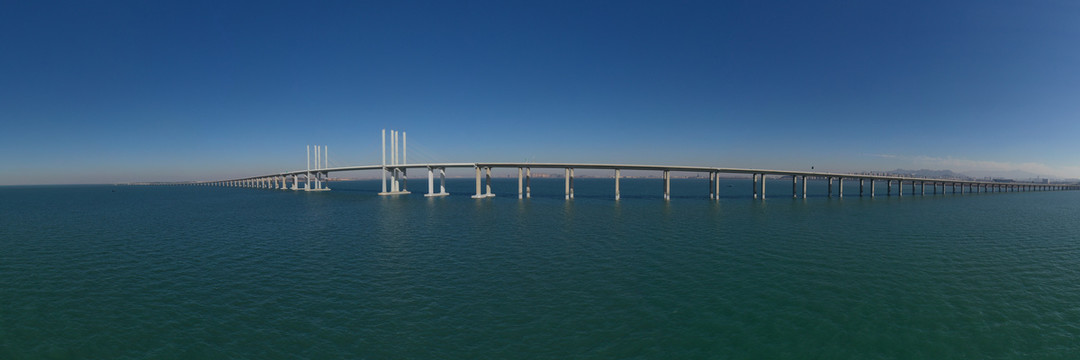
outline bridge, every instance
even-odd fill
[[[382,190],[379,195],[398,195],[409,194],[407,176],[409,169],[421,169],[427,172],[427,196],[446,196],[445,173],[446,168],[475,168],[475,193],[472,198],[482,199],[492,197],[491,173],[493,168],[516,168],[518,172],[518,185],[517,194],[519,199],[531,197],[531,169],[563,169],[565,182],[565,200],[574,199],[575,169],[589,169],[610,170],[614,172],[614,199],[620,199],[620,181],[622,169],[662,172],[664,200],[670,200],[671,171],[709,174],[709,199],[719,199],[721,174],[749,174],[753,182],[749,193],[755,198],[765,199],[765,176],[791,177],[792,198],[807,197],[807,178],[827,180],[829,197],[833,196],[833,189],[837,189],[836,196],[843,197],[845,180],[858,182],[859,196],[863,196],[868,183],[870,196],[876,196],[876,184],[883,181],[887,189],[886,195],[892,196],[895,183],[895,196],[904,196],[904,185],[910,185],[910,195],[926,195],[926,186],[930,186],[932,194],[944,194],[951,189],[953,194],[1006,192],[1076,190],[1080,188],[1077,184],[1060,184],[984,181],[911,177],[892,175],[849,174],[828,172],[689,166],[623,164],[482,162],[468,163],[407,163],[406,133],[390,130],[390,150],[388,162],[386,129],[382,131],[382,164],[371,165],[329,167],[326,147],[315,147],[313,169],[311,146],[308,147],[308,165],[306,169],[223,180],[168,183],[176,185],[215,186],[308,191],[330,191],[326,183],[331,172],[378,170],[382,175]],[[439,179],[437,188],[435,183],[436,171]]]

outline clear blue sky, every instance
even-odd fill
[[[328,145],[335,165],[379,162],[378,130],[389,127],[409,132],[410,161],[557,161],[703,165],[849,171],[924,168],[975,171],[1021,170],[1059,177],[1080,177],[1080,1],[745,1],[659,2],[505,1],[477,2],[441,1],[246,2],[186,1],[4,1],[0,10],[0,184],[77,183],[212,179],[303,168],[306,144]]]

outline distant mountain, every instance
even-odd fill
[[[954,172],[950,170],[937,170],[923,169],[917,170],[898,169],[888,172],[892,174],[903,175],[914,177],[935,178],[965,179],[971,177],[967,175]]]
[[[997,179],[1010,179],[1020,181],[1026,181],[1034,179],[1046,179],[1047,176],[1018,170],[1006,171],[968,171],[964,173],[959,173],[949,170],[935,170],[923,169],[917,170],[898,169],[888,172],[892,174],[903,175],[915,177],[938,178],[969,179],[984,179],[988,178]]]
[[[1017,170],[1012,170],[1010,171],[969,171],[968,174],[977,177],[991,177],[997,179],[1011,179],[1019,181],[1026,181],[1032,179],[1046,179],[1048,176]]]

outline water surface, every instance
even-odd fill
[[[425,181],[414,180],[410,196],[378,197],[378,182],[330,183],[334,191],[322,193],[206,187],[97,186],[0,187],[0,359],[149,358],[411,358],[416,359],[533,358],[851,358],[927,358],[1066,359],[1080,352],[1080,191],[888,197],[858,197],[858,184],[846,183],[844,199],[825,197],[824,185],[812,182],[810,199],[791,199],[790,182],[770,180],[766,201],[751,199],[749,180],[722,180],[720,201],[709,201],[707,179],[673,179],[673,200],[664,202],[660,180],[623,179],[622,200],[613,201],[611,180],[576,179],[576,199],[564,201],[562,179],[533,179],[533,199],[517,200],[515,179],[495,179],[496,198],[472,200],[473,180],[449,180],[450,197],[424,198]]]

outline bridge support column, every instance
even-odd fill
[[[492,193],[491,178],[491,167],[487,167],[485,172],[486,178],[486,182],[485,186],[486,192],[485,197],[492,197],[496,196]]]
[[[564,171],[565,183],[565,199],[568,200],[571,198],[570,195],[571,180],[570,179],[570,169],[565,167]]]
[[[478,199],[484,197],[481,192],[481,169],[479,166],[475,166],[475,191],[476,189],[475,195],[471,198]]]
[[[761,200],[765,200],[765,179],[766,175],[765,173],[761,173]]]
[[[801,175],[802,191],[802,198],[804,198],[804,200],[807,196],[807,184],[806,180],[807,180],[805,175],[803,175],[802,177]]]
[[[766,183],[766,174],[762,172],[761,177],[760,189],[761,197],[759,197],[763,200],[765,199]]]
[[[875,197],[875,179],[870,179],[870,195],[871,197]]]
[[[399,171],[396,167],[392,167],[390,177],[390,192],[395,193],[399,191]]]
[[[621,195],[620,192],[620,175],[621,177],[620,169],[615,169],[614,179],[615,181],[615,189],[614,187],[615,192],[614,197],[615,195],[615,200],[620,200]]]
[[[914,181],[911,181],[911,191],[913,197],[916,193],[916,181],[912,180]]]
[[[752,188],[753,198],[757,199],[758,197],[757,190],[758,184],[757,186],[758,178],[758,174],[754,173],[756,174],[752,174]]]
[[[525,197],[527,198],[531,198],[531,168],[526,167],[525,192]]]
[[[893,180],[889,179],[887,181],[887,195],[890,196],[892,195],[892,181]]]
[[[664,170],[663,173],[664,199],[666,200],[670,200],[670,174],[669,170]]]
[[[449,195],[446,191],[445,182],[445,170],[444,166],[439,168],[440,178],[440,190],[439,195]]]
[[[428,193],[424,196],[434,196],[434,172],[433,168],[429,167],[427,168],[428,176]]]
[[[720,185],[719,180],[719,172],[713,172],[715,176],[714,191],[715,195],[716,195],[714,199],[719,200]]]
[[[569,193],[570,199],[573,199],[575,194],[574,193],[575,168],[570,168],[570,178],[569,176],[570,184]]]
[[[861,178],[859,180],[859,196],[862,197],[864,196],[864,183],[865,179]]]
[[[424,195],[429,197],[434,196],[443,196],[448,195],[445,188],[445,168],[438,168],[439,172],[440,180],[440,191],[436,193],[433,191],[434,185],[434,168],[428,166],[428,181],[429,189],[428,194]]]
[[[716,175],[718,175],[714,172],[709,172],[709,198],[710,200],[714,200],[716,196],[717,195],[715,190],[716,188],[716,180],[717,182]]]
[[[378,194],[387,194],[387,130],[382,128],[382,169],[381,173],[382,177],[382,191]]]
[[[925,182],[920,182],[920,191],[921,195],[925,196]]]
[[[828,193],[828,197],[830,197],[830,199],[833,195],[833,179],[832,177],[828,177],[827,179]]]
[[[518,197],[519,199],[523,199],[524,188],[523,183],[523,169],[522,167],[518,167]]]
[[[794,175],[792,175],[792,190],[793,198],[797,198],[798,197],[797,188],[797,183],[798,177]]]
[[[842,198],[843,196],[843,183],[844,179],[843,177],[839,177],[838,180],[838,197]]]

